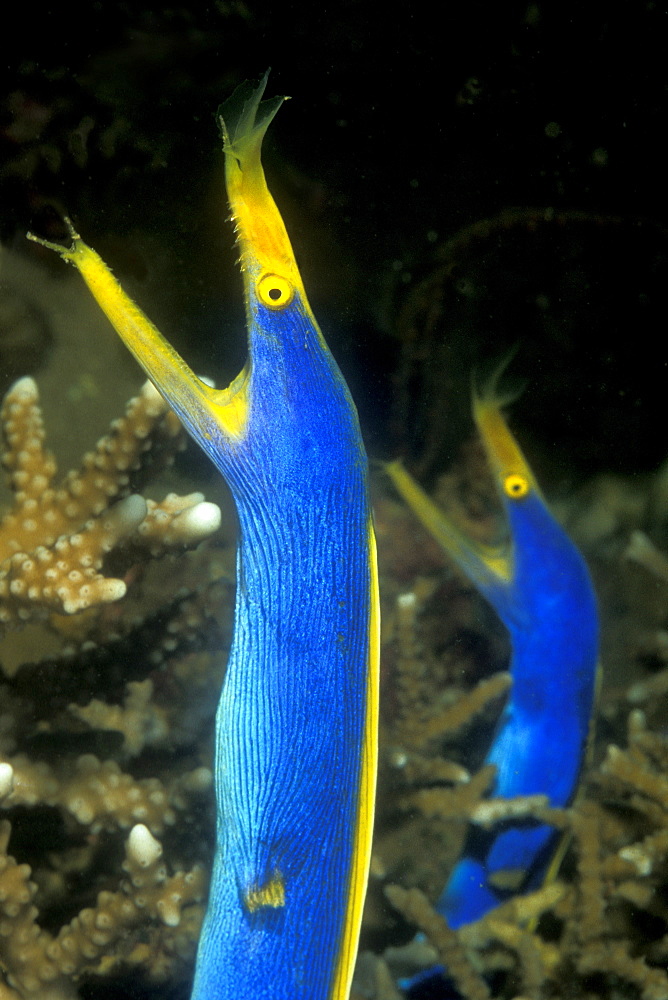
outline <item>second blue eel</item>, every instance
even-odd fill
[[[507,797],[543,794],[555,808],[567,805],[574,797],[587,748],[596,690],[598,649],[598,617],[595,595],[584,560],[548,508],[530,468],[502,415],[503,399],[498,396],[493,378],[483,393],[474,396],[473,413],[508,520],[510,545],[496,548],[479,545],[468,539],[438,508],[398,462],[386,468],[398,490],[416,514],[494,608],[510,634],[512,689],[485,761],[497,766],[492,794]],[[489,831],[473,830],[464,853],[451,874],[436,907],[453,929],[476,920],[517,892],[539,887],[552,861],[558,835],[550,826],[527,819],[506,822]]]
[[[367,463],[354,404],[312,314],[282,219],[266,185],[260,157],[263,136],[284,98],[261,101],[267,76],[258,85],[242,84],[221,109],[228,195],[236,227],[245,292],[249,348],[247,365],[227,389],[216,391],[196,376],[122,290],[102,261],[74,232],[71,248],[53,247],[78,268],[98,302],[146,372],[223,475],[235,500],[240,525],[234,638],[216,719],[215,781],[217,804],[217,842],[209,900],[198,953],[192,1000],[348,1000],[369,868],[377,761],[379,621],[375,543],[367,491]]]

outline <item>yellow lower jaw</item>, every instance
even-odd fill
[[[226,390],[215,390],[197,377],[170,344],[123,290],[97,253],[83,242],[67,219],[72,245],[66,248],[28,234],[28,238],[59,253],[62,258],[76,266],[103,311],[155,385],[181,417],[196,437],[203,441],[209,440],[214,425],[231,444],[243,438],[248,425],[249,409],[247,369],[243,371]]]
[[[512,575],[512,565],[510,559],[501,551],[475,543],[466,537],[437,506],[399,462],[395,461],[386,465],[385,469],[392,480],[396,489],[423,525],[441,546],[462,568],[475,581],[484,586],[489,585],[494,579],[509,583]]]

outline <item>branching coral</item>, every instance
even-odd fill
[[[668,977],[663,968],[666,956],[666,863],[668,859],[668,786],[665,775],[668,746],[666,739],[648,731],[641,712],[630,714],[628,750],[610,746],[603,764],[590,775],[589,793],[568,811],[549,810],[539,800],[495,800],[469,805],[470,821],[491,824],[517,814],[518,807],[528,818],[550,822],[570,835],[575,866],[570,881],[549,882],[539,891],[515,898],[474,923],[453,932],[420,890],[389,886],[386,893],[391,903],[426,936],[433,950],[427,952],[420,943],[386,951],[386,960],[395,972],[444,964],[461,995],[468,1000],[505,995],[503,988],[497,993],[491,989],[489,975],[502,973],[521,997],[560,997],[563,981],[569,981],[569,997],[588,996],[592,976],[599,976],[598,996],[618,981],[625,983],[625,995],[654,1000],[668,997]],[[458,819],[457,797],[445,788],[434,788],[411,799],[433,821],[434,814]],[[536,930],[536,921],[546,912],[552,919]]]
[[[145,965],[155,947],[151,961],[171,950],[175,955],[183,950],[181,919],[182,907],[200,903],[204,896],[205,882],[202,870],[197,868],[168,877],[161,860],[162,847],[143,824],[134,826],[126,843],[126,858],[123,867],[128,876],[117,892],[100,892],[94,907],[84,909],[54,937],[37,924],[38,911],[34,903],[39,888],[31,880],[30,866],[16,862],[6,851],[11,830],[6,820],[0,826],[0,959],[7,972],[7,984],[0,986],[0,996],[5,1000],[34,997],[44,1000],[69,1000],[77,997],[76,981],[85,970],[110,972],[116,962]],[[137,942],[131,932],[140,925],[151,926],[151,944]],[[196,906],[190,915],[198,923],[202,916],[202,907]],[[123,947],[119,956],[112,958],[115,946],[122,940]]]
[[[149,383],[77,470],[56,481],[56,462],[47,450],[35,382],[24,377],[9,390],[2,408],[6,466],[15,501],[0,523],[0,618],[5,629],[40,630],[56,649],[54,656],[4,663],[6,679],[0,690],[0,807],[5,814],[0,849],[0,998],[66,1000],[79,996],[81,977],[122,977],[134,966],[153,982],[187,976],[201,920],[207,850],[204,796],[210,794],[211,778],[205,744],[200,745],[203,718],[212,714],[211,691],[219,684],[228,632],[221,631],[220,618],[231,597],[229,549],[193,549],[219,527],[220,511],[197,493],[152,501],[134,492],[169,463],[184,442],[179,423]],[[151,573],[154,557],[170,560],[169,573]],[[157,836],[167,839],[171,864],[163,864]],[[192,836],[193,811],[204,821]]]
[[[189,793],[207,791],[211,785],[211,772],[204,767],[174,779],[166,786],[156,778],[135,780],[112,760],[102,762],[92,754],[84,754],[77,759],[72,770],[52,766],[43,761],[33,763],[24,755],[19,755],[3,764],[12,768],[11,789],[4,802],[5,806],[42,804],[56,806],[72,815],[77,822],[95,834],[103,830],[127,829],[134,823],[141,821],[157,832],[176,822],[177,811],[183,812],[190,806]]]
[[[219,511],[198,493],[185,498],[168,497],[160,505],[131,494],[137,476],[177,447],[181,433],[178,421],[149,382],[138,397],[130,402],[126,416],[115,423],[93,452],[86,455],[80,470],[70,472],[59,487],[53,484],[57,468],[53,457],[44,447],[44,433],[35,381],[22,378],[7,392],[1,414],[6,447],[3,457],[15,498],[14,508],[0,522],[0,620],[6,627],[57,612],[70,615],[98,604],[116,601],[126,594],[126,586],[122,579],[105,577],[100,571],[106,556],[121,543],[131,542],[155,555],[185,544],[196,544],[219,526]]]

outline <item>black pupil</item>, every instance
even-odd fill
[[[270,300],[276,301],[281,298],[281,290],[278,288],[271,288],[268,293]]]

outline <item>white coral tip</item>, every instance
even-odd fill
[[[7,762],[2,762],[0,765],[0,799],[4,798],[12,792],[14,783],[14,770],[11,764]]]
[[[193,541],[207,537],[218,529],[221,523],[221,510],[215,503],[203,501],[184,511],[175,519],[180,533],[185,539]]]
[[[128,838],[127,847],[128,858],[141,867],[147,868],[156,862],[162,854],[161,844],[155,839],[144,824],[137,824],[132,829]]]
[[[192,771],[189,777],[188,785],[191,790],[196,791],[204,792],[209,790],[213,783],[213,774],[210,768],[205,766],[201,766]]]
[[[158,390],[150,380],[147,380],[142,386],[139,395],[145,399],[162,400],[163,398]]]
[[[147,507],[146,500],[141,496],[137,494],[132,494],[115,504],[110,513],[113,514],[116,530],[129,533],[133,530],[146,518],[147,512]]]
[[[19,396],[25,401],[35,401],[38,397],[38,390],[35,380],[29,376],[23,376],[13,383],[8,391],[7,395],[15,396]]]

